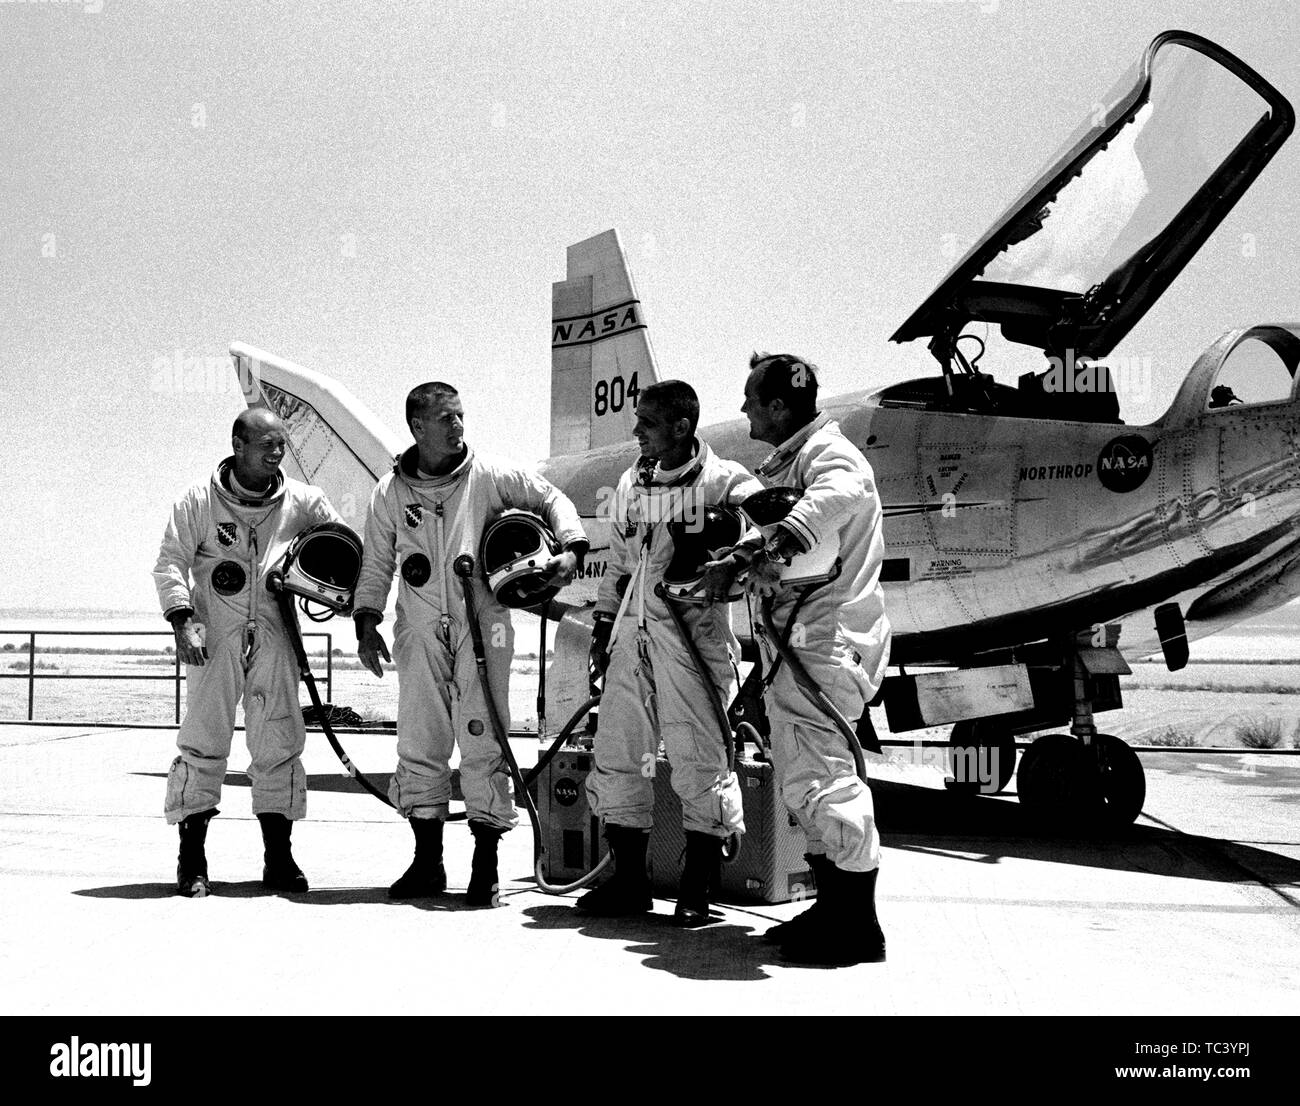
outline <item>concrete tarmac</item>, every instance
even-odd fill
[[[567,899],[543,895],[532,885],[531,838],[525,822],[502,847],[503,909],[470,910],[463,899],[472,844],[464,821],[447,826],[448,894],[416,902],[389,901],[385,888],[408,864],[413,837],[398,816],[348,781],[320,734],[308,737],[309,818],[295,827],[294,851],[313,888],[304,895],[272,895],[260,890],[261,840],[241,768],[247,761],[238,734],[225,794],[207,841],[214,896],[192,901],[173,894],[177,836],[161,817],[165,773],[174,753],[174,731],[0,726],[0,1013],[9,1015],[599,1013],[766,1014],[1300,1014],[1300,756],[1143,753],[1149,790],[1144,814],[1130,832],[1109,840],[1051,836],[1031,825],[1012,796],[962,798],[943,791],[939,769],[873,760],[872,773],[884,851],[877,904],[888,941],[887,963],[834,969],[788,967],[757,935],[802,908],[796,904],[724,906],[717,924],[691,932],[671,927],[672,902],[658,899],[654,917],[629,921],[582,919]],[[385,780],[393,759],[392,736],[348,735],[343,742],[363,770]],[[523,765],[535,760],[535,743],[519,742]]]

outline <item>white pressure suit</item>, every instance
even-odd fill
[[[793,650],[815,682],[850,723],[857,721],[879,688],[888,662],[890,634],[879,577],[884,553],[881,507],[869,462],[825,414],[821,414],[774,450],[756,471],[765,484],[798,487],[804,494],[780,525],[794,535],[806,552],[824,542],[838,543],[842,569],[836,580],[813,591],[795,615],[799,632],[792,636]],[[771,731],[774,762],[784,801],[806,834],[811,855],[825,854],[839,868],[860,873],[879,866],[879,843],[871,792],[856,776],[852,752],[837,727],[799,687],[784,662],[763,697]],[[773,601],[773,620],[778,632],[787,627],[799,590],[785,587]],[[756,618],[756,630],[768,672],[778,655]]]
[[[461,784],[469,819],[505,830],[517,824],[508,768],[497,742],[479,680],[460,578],[452,571],[455,558],[466,553],[475,559],[472,588],[485,648],[488,678],[503,725],[510,729],[509,679],[514,650],[510,610],[496,601],[484,581],[479,558],[482,530],[502,511],[516,507],[543,517],[562,546],[587,543],[577,512],[566,496],[539,475],[467,449],[465,460],[447,476],[423,477],[418,474],[418,447],[410,447],[372,493],[366,525],[362,566],[355,594],[355,613],[382,615],[395,571],[400,573],[392,652],[399,678],[397,766],[388,794],[403,817],[446,819],[451,795],[450,756],[459,741]]]
[[[687,468],[664,483],[640,484],[637,464],[622,474],[613,503],[609,560],[598,591],[596,612],[617,618],[594,744],[594,767],[585,784],[591,809],[604,823],[636,829],[652,828],[654,802],[653,771],[660,739],[672,769],[671,782],[682,803],[684,829],[720,837],[744,830],[739,782],[726,759],[724,740],[703,679],[708,681],[728,706],[736,693],[738,648],[726,603],[678,605],[707,670],[699,674],[664,599],[654,594],[675,551],[668,523],[702,524],[705,506],[735,506],[763,486],[740,464],[716,457],[706,443],[696,442],[697,452]],[[630,579],[620,601],[619,582],[624,576]]]
[[[312,524],[341,521],[322,490],[278,474],[265,498],[243,498],[230,489],[233,458],[227,458],[207,482],[195,485],[174,505],[153,573],[164,615],[171,620],[190,610],[205,629],[206,664],[186,668],[187,710],[177,738],[179,750],[168,775],[165,814],[169,824],[217,807],[226,770],[239,701],[244,700],[253,814],[277,813],[296,820],[305,815],[306,779],[300,757],[306,738],[298,696],[299,670],[275,597],[266,588],[267,573],[281,560],[294,536]]]

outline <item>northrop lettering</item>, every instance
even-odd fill
[[[1092,473],[1094,466],[1090,463],[1067,463],[1052,465],[1037,465],[1025,466],[1020,469],[1019,479],[1023,481],[1030,480],[1074,479],[1086,477]]]
[[[639,314],[639,301],[631,301],[591,315],[554,320],[552,344],[554,348],[587,344],[632,331],[645,328]]]

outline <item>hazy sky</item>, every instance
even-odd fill
[[[564,278],[565,245],[614,226],[627,247],[662,372],[696,383],[707,423],[734,417],[751,349],[795,349],[822,365],[831,392],[863,388],[934,371],[921,345],[891,346],[887,338],[1161,29],[1195,30],[1237,53],[1297,103],[1300,15],[1292,3],[891,0],[850,4],[288,3],[0,3],[0,132],[5,138],[1,343],[7,359],[0,400],[8,433],[0,496],[6,539],[0,604],[153,609],[150,570],[171,502],[229,451],[229,424],[243,404],[231,378],[177,394],[161,366],[224,356],[231,339],[243,340],[338,378],[396,430],[408,387],[436,375],[461,387],[472,442],[526,463],[543,457],[548,442],[550,282]],[[1230,325],[1300,319],[1300,139],[1291,140],[1157,307],[1116,352],[1152,358],[1153,397],[1125,411],[1130,423],[1159,416],[1196,354]]]

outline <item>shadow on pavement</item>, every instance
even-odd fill
[[[1044,829],[1007,791],[1000,797],[969,796],[889,781],[872,780],[871,787],[883,846],[993,865],[1008,857],[1227,883],[1256,882],[1300,886],[1300,862],[1278,853],[1236,842],[1191,835],[1157,826],[1135,825],[1111,833],[1065,834]]]
[[[780,963],[778,949],[762,942],[753,927],[722,921],[693,930],[680,929],[672,925],[671,913],[658,913],[630,918],[596,918],[578,914],[570,905],[544,905],[525,909],[522,913],[529,919],[526,928],[543,930],[564,929],[574,930],[586,937],[623,942],[629,953],[641,956],[645,967],[668,972],[681,978],[701,980],[759,981],[771,978],[764,966]],[[657,901],[658,911],[664,911],[664,902]]]
[[[164,899],[178,897],[175,883],[146,883],[82,889],[73,892],[76,896],[105,899]],[[212,897],[235,898],[254,898],[271,897],[277,893],[265,891],[260,881],[248,881],[235,883],[212,881]],[[300,895],[284,895],[283,897],[295,899],[305,897]]]
[[[231,882],[213,881],[211,898],[280,898],[307,906],[332,906],[366,904],[417,909],[432,912],[456,912],[464,910],[480,910],[485,908],[471,906],[466,902],[464,892],[453,891],[440,895],[414,899],[391,899],[385,887],[337,888],[312,889],[305,893],[272,892],[264,889],[260,881]],[[76,896],[103,899],[144,900],[178,898],[174,883],[145,883],[80,889],[73,892]]]
[[[1300,860],[1249,844],[1182,833],[1165,827],[1139,824],[1108,833],[1061,833],[1044,827],[1016,801],[1013,790],[998,796],[967,795],[875,778],[870,783],[883,846],[993,865],[1007,857],[1226,883],[1256,882],[1300,888]],[[338,774],[308,775],[308,790],[318,792],[355,792],[367,803],[375,803],[350,777]],[[249,787],[247,774],[232,771],[224,778],[227,786]],[[370,774],[370,780],[385,789],[391,774]],[[1260,773],[1255,782],[1277,785],[1272,773]],[[167,773],[134,773],[164,779]],[[458,811],[449,820],[462,821],[465,813]],[[1287,769],[1286,782],[1300,775]],[[453,801],[460,801],[459,788],[454,786]]]
[[[349,776],[341,773],[307,774],[306,786],[308,791],[320,793],[354,793],[365,795],[373,801],[373,796],[369,796],[359,784]],[[245,772],[228,772],[223,779],[223,787],[250,788],[252,783]],[[365,776],[375,787],[386,793],[392,777],[392,772],[366,772]],[[167,772],[133,772],[135,776],[163,779],[167,777]],[[458,770],[453,770],[453,800],[462,799],[458,784]]]

